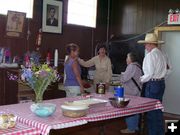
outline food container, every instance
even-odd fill
[[[112,106],[116,108],[121,108],[125,107],[129,104],[130,100],[129,98],[125,98],[122,100],[120,100],[117,98],[112,97],[114,98],[109,98],[109,101]]]
[[[78,105],[71,105],[63,104],[65,105],[61,105],[62,112],[64,116],[74,118],[82,117],[86,115],[89,108],[89,107],[85,105],[80,105],[82,106]]]
[[[97,83],[96,86],[96,93],[99,94],[105,94],[106,88],[106,84],[104,83]]]
[[[6,129],[15,127],[16,123],[16,116],[12,114],[0,114],[0,129]]]
[[[32,104],[30,107],[31,111],[35,114],[40,117],[46,117],[50,116],[54,113],[56,109],[56,105],[51,103],[35,103],[37,104]]]
[[[82,105],[88,106],[90,109],[97,109],[95,108],[105,107],[108,102],[108,100],[101,99],[95,98],[88,98],[86,99],[78,100],[70,102],[65,102],[66,105],[83,106]]]
[[[114,86],[114,96],[119,99],[123,99],[124,97],[124,88],[121,86]]]

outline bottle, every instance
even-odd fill
[[[58,67],[58,49],[55,49],[54,58],[54,67]]]
[[[10,61],[10,49],[6,49],[5,52],[5,63],[8,63],[9,65]]]
[[[30,65],[30,60],[28,55],[26,55],[25,58],[25,67],[29,67]]]
[[[96,86],[96,93],[99,94],[105,94],[105,88],[106,90],[105,83],[99,82],[101,83],[97,83]]]
[[[51,57],[50,56],[50,52],[47,53],[46,61],[47,65],[50,65],[50,61]]]

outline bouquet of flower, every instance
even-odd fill
[[[36,98],[35,96],[35,102],[39,102],[43,100],[43,95],[48,86],[53,82],[57,81],[61,78],[60,77],[56,70],[46,64],[41,64],[43,65],[32,65],[31,68],[27,68],[23,66],[20,67],[22,68],[21,75],[21,79],[19,79],[15,76],[11,75],[9,75],[9,79],[12,80],[17,80],[17,78],[20,83],[26,84],[31,88],[34,90]]]

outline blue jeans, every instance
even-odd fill
[[[163,113],[161,109],[157,110],[151,111],[147,113],[147,119],[148,131],[148,135],[163,135],[165,134],[164,127]],[[145,89],[145,97],[156,99],[160,100],[162,103],[162,100],[165,88],[165,81],[163,80],[159,81],[151,81],[147,82]]]
[[[130,131],[134,131],[137,130],[135,131],[139,130],[139,114],[135,114],[137,115],[130,116],[125,119],[127,126],[127,127]]]

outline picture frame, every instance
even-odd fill
[[[23,37],[24,26],[25,24],[26,13],[14,11],[8,11],[7,17],[6,30],[6,36],[9,37],[17,37],[15,38]]]
[[[52,0],[43,0],[43,5],[42,22],[42,32],[54,33],[61,34],[62,32],[62,27],[63,11],[63,3],[62,1]]]

